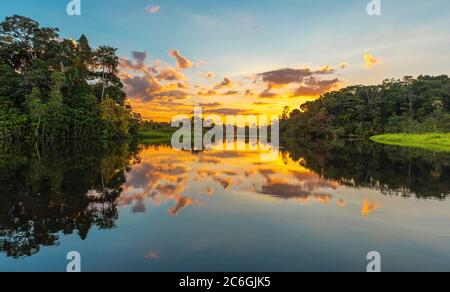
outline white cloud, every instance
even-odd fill
[[[146,6],[146,11],[151,14],[155,14],[159,12],[160,12],[160,6],[155,5],[151,5],[147,7]]]

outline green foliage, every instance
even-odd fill
[[[450,133],[431,133],[429,134],[389,134],[379,135],[371,137],[371,140],[382,144],[409,147],[421,148],[435,151],[450,152]]]
[[[285,136],[315,138],[350,137],[365,137],[388,132],[399,133],[438,132],[450,132],[450,80],[448,76],[420,76],[416,80],[408,76],[401,80],[386,80],[379,86],[353,86],[325,94],[315,101],[306,103],[289,114],[283,114],[281,122],[281,131]]]
[[[0,140],[28,139],[45,140],[61,139],[100,138],[106,139],[127,137],[138,133],[141,120],[140,116],[132,112],[131,107],[125,103],[126,95],[123,90],[123,85],[118,75],[118,59],[115,49],[104,45],[96,49],[91,48],[87,37],[83,34],[78,41],[59,38],[57,28],[40,27],[37,22],[25,17],[14,15],[5,19],[0,25]]]

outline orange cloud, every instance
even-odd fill
[[[240,94],[238,93],[240,92],[231,90],[226,92],[222,95],[235,95]]]
[[[272,98],[277,96],[277,94],[270,91],[270,89],[268,89],[264,91],[259,94],[259,97],[262,98]]]
[[[210,90],[206,91],[199,91],[197,94],[200,96],[213,96],[217,94],[217,92],[213,90]]]
[[[340,199],[337,201],[337,205],[342,208],[346,206],[346,204],[344,200],[342,199]]]
[[[157,76],[157,78],[160,80],[173,81],[182,81],[187,79],[185,75],[175,68],[168,67],[163,69],[162,69]]]
[[[232,88],[234,84],[232,80],[230,78],[226,77],[225,77],[223,81],[215,86],[214,89],[217,90],[225,88]]]
[[[361,210],[361,214],[364,216],[368,216],[370,213],[374,212],[380,208],[379,206],[375,204],[370,202],[366,199],[367,200],[364,200]]]
[[[307,96],[318,96],[323,94],[331,90],[339,87],[340,85],[340,80],[336,78],[331,80],[319,80],[313,77],[306,80],[305,85],[303,85],[296,89],[292,96],[292,97]]]
[[[329,65],[326,65],[324,66],[315,72],[317,74],[331,74],[335,73],[336,70]]]
[[[208,72],[202,75],[202,76],[207,79],[211,79],[215,77],[215,74],[212,72]]]
[[[335,70],[331,66],[327,65],[317,70],[313,70],[309,68],[303,68],[299,69],[287,68],[266,72],[257,75],[263,78],[261,79],[271,87],[279,85],[287,85],[293,83],[300,83],[304,81],[304,79],[315,75],[326,75],[335,73]]]
[[[365,65],[367,69],[371,69],[372,68],[377,64],[381,63],[381,61],[379,59],[368,53],[365,53],[364,56]]]
[[[190,60],[180,54],[180,52],[176,50],[169,50],[169,56],[173,57],[176,61],[177,67],[181,69],[185,69],[193,67],[194,65]]]

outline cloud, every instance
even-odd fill
[[[199,91],[197,94],[200,96],[212,96],[217,95],[217,92],[213,90],[210,90],[206,91]]]
[[[194,65],[190,60],[180,54],[180,52],[176,50],[169,50],[169,56],[173,57],[176,61],[177,67],[181,69],[185,69],[193,67]]]
[[[175,200],[175,206],[171,207],[168,212],[169,214],[174,216],[179,214],[181,210],[182,210],[191,205],[192,205],[193,201],[191,198],[187,197],[180,197]]]
[[[367,200],[364,200],[361,210],[361,215],[367,217],[370,213],[374,212],[380,208],[380,206],[374,203],[372,203],[366,199]]]
[[[278,89],[288,87],[289,89],[288,93],[291,97],[308,96],[318,96],[339,86],[341,82],[337,78],[329,80],[321,80],[320,76],[333,74],[337,71],[329,65],[326,65],[316,70],[308,68],[295,69],[293,68],[288,68],[271,71],[258,74],[266,84],[268,88],[259,94],[259,98],[273,98],[280,95],[272,91],[274,89]],[[297,84],[298,87],[295,90],[291,84]]]
[[[119,57],[119,68],[123,71],[133,71],[140,72],[145,74],[149,74],[156,73],[157,71],[155,66],[151,67],[148,66],[143,62],[136,61],[136,63],[123,57]],[[132,58],[136,59],[136,57],[141,59],[142,61],[142,56],[137,55]],[[139,54],[141,52],[135,52]]]
[[[173,81],[183,81],[187,79],[185,75],[175,68],[168,67],[163,69],[162,69],[157,76],[158,80]]]
[[[262,98],[272,98],[277,96],[277,94],[269,91],[271,90],[269,89],[268,89],[264,91],[259,94],[259,97]]]
[[[147,7],[146,6],[146,11],[151,14],[155,14],[160,12],[160,6],[155,5],[151,5]]]
[[[200,103],[199,106],[202,107],[218,107],[222,105],[221,103],[215,102],[213,103]]]
[[[342,62],[339,66],[343,71],[345,69],[350,65],[346,62]]]
[[[161,90],[161,86],[158,81],[150,76],[134,76],[128,77],[122,79],[125,86],[125,89],[129,98],[139,98],[145,100],[153,100],[155,97],[155,92]]]
[[[147,52],[133,51],[131,52],[133,60],[129,60],[123,57],[119,59],[120,77],[125,87],[125,90],[129,98],[135,99],[139,99],[143,101],[164,100],[168,101],[184,99],[189,96],[188,90],[189,86],[184,82],[187,78],[178,68],[174,68],[169,65],[162,67],[160,61],[155,61],[152,67],[145,64],[147,57]],[[177,82],[167,84],[172,80]]]
[[[254,102],[253,105],[261,106],[266,105],[272,105],[272,103],[262,102]]]
[[[136,62],[140,64],[144,63],[147,57],[147,53],[145,52],[135,51],[133,51],[131,52],[132,56]]]
[[[303,68],[299,69],[287,68],[266,72],[258,74],[258,76],[262,77],[262,80],[267,83],[270,88],[281,85],[287,85],[293,83],[301,83],[306,78],[315,75],[322,75],[333,74],[335,71],[331,66],[327,65],[315,71],[309,68]]]
[[[225,88],[232,88],[234,84],[232,80],[230,78],[226,77],[225,77],[223,81],[215,86],[214,89],[217,90]]]
[[[182,89],[189,89],[189,85],[181,82],[178,82],[177,84],[177,88]]]
[[[337,205],[342,208],[346,206],[346,204],[344,200],[345,199],[340,198],[342,199],[340,199],[337,201]]]
[[[374,67],[375,65],[380,63],[381,61],[379,59],[368,53],[365,53],[364,56],[365,65],[367,69],[370,69]]]
[[[299,69],[285,68],[286,69],[274,70],[276,71],[265,72],[258,75],[262,77],[263,81],[268,83],[275,84],[288,84],[296,82],[302,82],[305,77],[312,76],[313,72],[308,68],[303,69]]]
[[[336,70],[329,65],[326,65],[324,66],[315,72],[317,74],[322,74],[326,75],[327,74],[331,74],[335,73]]]
[[[185,99],[189,96],[188,92],[180,90],[169,90],[167,91],[163,91],[156,93],[155,92],[155,96],[159,98],[163,98],[165,97],[171,99],[179,99],[177,100]]]
[[[251,114],[246,110],[235,108],[219,108],[217,109],[207,109],[202,112],[205,114],[210,114],[229,115],[240,115]]]
[[[292,93],[292,97],[307,96],[318,96],[323,94],[335,88],[339,87],[340,83],[341,83],[339,79],[337,78],[330,80],[320,80],[314,77],[311,77],[306,80],[304,84],[297,88],[293,94]]]
[[[276,198],[285,199],[299,199],[307,202],[312,199],[319,202],[326,204],[334,198],[330,195],[326,194],[315,193],[313,188],[309,187],[305,184],[296,185],[275,181],[269,180],[268,184],[263,186],[262,185],[260,193],[265,195],[269,195]]]
[[[240,92],[231,90],[226,92],[222,95],[235,95],[240,94],[238,93]]]
[[[212,72],[206,72],[208,73],[204,73],[202,76],[207,79],[211,79],[215,77],[215,74]]]

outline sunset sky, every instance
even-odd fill
[[[233,114],[268,113],[278,114],[286,105],[295,108],[327,91],[354,84],[377,84],[388,78],[399,78],[406,76],[450,74],[450,1],[382,0],[382,16],[368,16],[366,10],[367,0],[336,1],[332,0],[225,0],[138,0],[130,1],[108,0],[82,0],[82,15],[69,17],[66,13],[67,0],[6,0],[0,2],[0,17],[18,14],[38,20],[42,25],[61,28],[62,37],[77,39],[83,33],[87,35],[92,46],[107,45],[117,47],[121,62],[121,76],[131,104],[146,119],[170,121],[173,116],[192,112],[194,104],[203,105],[205,113]]]

